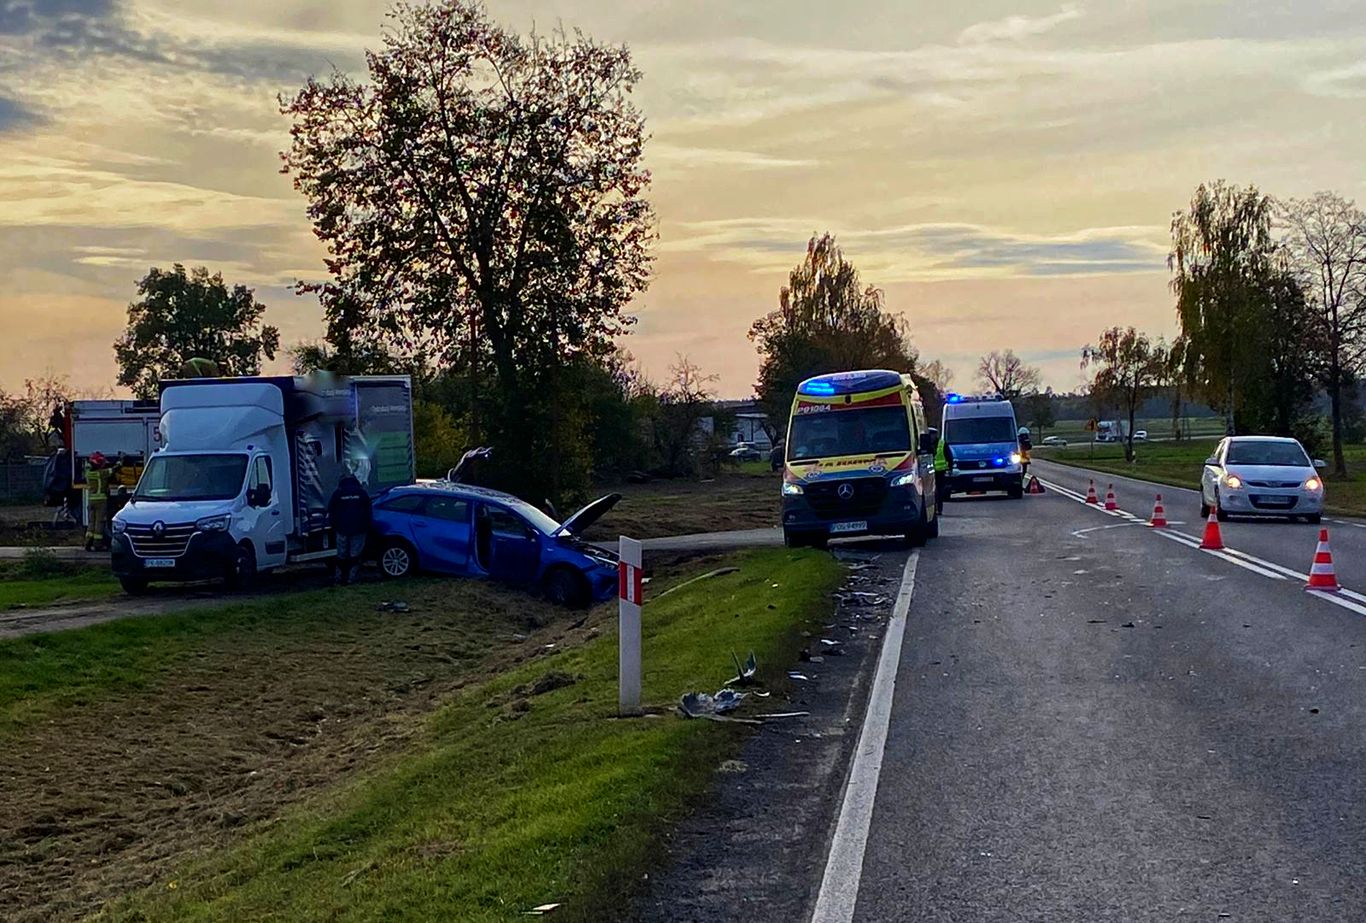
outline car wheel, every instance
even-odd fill
[[[242,544],[237,547],[226,577],[226,583],[229,589],[236,591],[244,591],[250,588],[254,582],[257,575],[255,555],[250,545]]]
[[[1316,513],[1314,514],[1310,514],[1305,517],[1308,523],[1315,525],[1321,524],[1322,518],[1322,513]]]
[[[1219,522],[1228,522],[1228,513],[1219,503],[1219,499],[1216,491],[1215,498],[1215,506],[1214,506],[1216,517]]]
[[[1200,519],[1206,519],[1210,516],[1211,509],[1210,505],[1205,502],[1204,503],[1203,494],[1200,507]]]
[[[785,547],[795,549],[804,547],[807,544],[803,537],[799,534],[784,530],[784,543]]]
[[[145,594],[148,589],[148,582],[145,578],[137,577],[119,577],[119,583],[126,594],[135,596]]]
[[[928,526],[926,514],[922,506],[917,522],[905,533],[906,540],[911,547],[919,548],[925,545],[928,539]]]
[[[1015,500],[1022,499],[1024,494],[1022,485],[1020,486],[1012,486],[1007,491],[1009,499]]]
[[[416,563],[415,556],[411,548],[406,543],[399,541],[390,541],[382,547],[379,557],[380,570],[383,576],[390,579],[399,579],[411,575],[416,569]]]
[[[544,594],[550,603],[571,608],[582,608],[588,603],[589,593],[582,576],[565,567],[558,567],[550,572],[545,579]]]

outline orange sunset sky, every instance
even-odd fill
[[[923,358],[941,358],[955,373],[954,386],[970,390],[977,355],[1013,347],[1062,391],[1079,385],[1078,350],[1109,324],[1131,324],[1168,337],[1176,325],[1165,265],[1169,220],[1201,180],[1223,177],[1279,195],[1304,195],[1322,187],[1366,199],[1366,5],[1357,0],[1026,2],[719,0],[493,0],[494,16],[518,27],[580,27],[603,40],[628,43],[645,75],[638,97],[653,138],[647,149],[660,232],[654,282],[633,308],[641,320],[626,345],[656,377],[682,352],[717,376],[724,396],[749,394],[758,361],[745,332],[768,309],[811,233],[830,230],[895,311],[904,312]],[[289,130],[274,101],[312,72],[360,68],[363,48],[376,46],[388,3],[362,0],[0,0],[0,387],[14,389],[28,376],[58,373],[82,389],[107,390],[115,377],[111,343],[121,330],[135,281],[152,265],[203,264],[255,289],[287,344],[320,335],[318,304],[292,294],[293,281],[322,276],[321,250],[277,158]]]

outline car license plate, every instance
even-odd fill
[[[1292,498],[1281,496],[1267,496],[1260,499],[1263,504],[1269,506],[1289,506]]]
[[[166,558],[151,558],[144,561],[145,568],[174,568],[176,562],[174,559]]]
[[[993,481],[993,478],[989,476],[978,476],[971,479],[975,483],[989,483]]]
[[[868,525],[866,521],[855,521],[851,522],[834,523],[830,527],[830,533],[846,533],[867,531]]]

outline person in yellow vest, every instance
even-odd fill
[[[941,434],[937,441],[934,459],[934,463],[936,490],[936,515],[942,512],[946,500],[951,492],[950,471],[952,467],[952,451]]]

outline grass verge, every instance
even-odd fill
[[[40,606],[108,597],[120,591],[117,582],[107,567],[92,567],[55,561],[49,553],[35,549],[18,561],[0,563],[0,611],[26,606]]]
[[[1214,438],[1179,442],[1158,441],[1136,445],[1136,458],[1132,463],[1125,461],[1123,445],[1103,444],[1070,446],[1063,448],[1035,448],[1034,458],[1195,490],[1199,489],[1204,460],[1210,456],[1219,440]],[[1339,515],[1366,516],[1366,444],[1344,447],[1350,473],[1346,480],[1326,474],[1326,511]]]
[[[51,903],[25,906],[35,920],[73,917],[102,905],[102,920],[347,920],[408,919],[511,920],[543,902],[562,902],[557,919],[602,920],[616,915],[659,849],[660,835],[708,788],[715,765],[741,743],[744,728],[674,717],[616,721],[616,650],[613,606],[593,610],[585,626],[522,597],[463,582],[431,581],[404,590],[414,614],[375,616],[373,603],[393,587],[311,593],[187,616],[152,617],[0,644],[0,745],[32,753],[32,770],[8,781],[12,801],[0,797],[0,824],[27,838],[14,854],[0,841],[0,894],[32,894]],[[728,557],[740,571],[694,584],[646,605],[645,699],[670,705],[685,689],[714,689],[730,675],[730,654],[756,651],[769,686],[781,688],[805,627],[825,617],[842,569],[825,554],[772,550]],[[396,674],[410,697],[424,695],[394,746],[376,747],[399,723],[390,712]],[[106,781],[72,763],[72,725],[87,728],[86,758],[113,762]],[[148,789],[147,827],[121,839],[99,812],[125,820]],[[562,622],[508,638],[517,610]],[[676,583],[719,564],[715,557],[656,580],[655,588]],[[448,638],[465,631],[463,649]],[[73,849],[78,834],[93,841]]]

